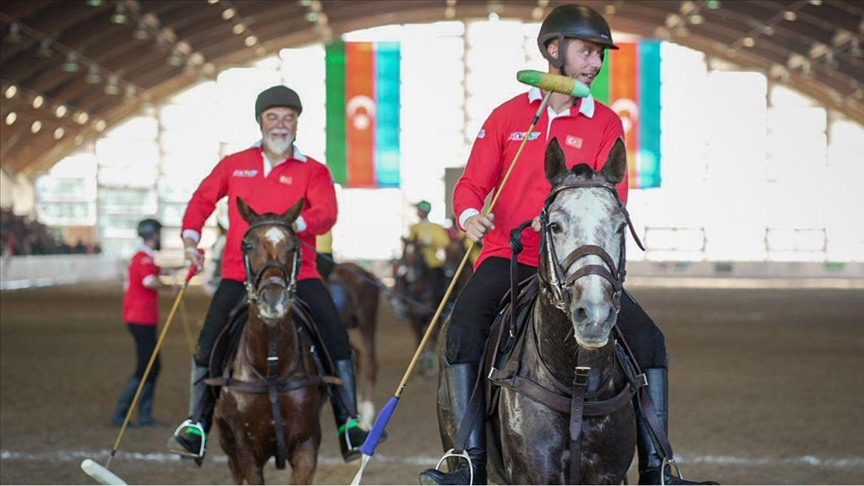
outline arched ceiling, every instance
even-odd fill
[[[137,112],[142,105],[165,97],[227,67],[277,53],[279,49],[333,39],[348,31],[396,23],[415,23],[457,19],[485,18],[493,11],[501,17],[537,21],[554,6],[568,2],[544,0],[126,0],[3,0],[0,4],[0,109],[0,166],[10,174],[21,172],[32,176],[43,172],[105,127]],[[614,30],[647,37],[668,39],[747,68],[755,69],[808,95],[864,124],[864,45],[864,3],[857,0],[759,0],[611,1],[587,0],[581,2],[604,13]]]

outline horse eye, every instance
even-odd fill
[[[242,250],[245,252],[251,251],[256,246],[252,243],[245,240],[243,240],[241,244]]]
[[[561,233],[562,230],[561,225],[556,222],[549,222],[547,226],[551,232],[557,234]]]

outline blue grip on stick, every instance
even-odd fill
[[[360,449],[362,453],[369,456],[373,456],[379,441],[395,409],[398,404],[399,398],[394,395],[383,408],[379,414],[373,426],[364,443]]]

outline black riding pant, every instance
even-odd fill
[[[297,287],[297,296],[307,304],[323,341],[333,361],[351,359],[351,351],[346,330],[341,321],[331,295],[321,280],[316,278],[299,281]],[[246,291],[241,281],[222,279],[214,295],[198,340],[195,361],[200,366],[208,366],[212,350],[216,340],[224,327],[227,326],[229,313],[237,306]]]
[[[510,288],[510,263],[508,259],[492,257],[484,260],[476,270],[460,294],[451,315],[451,324],[446,338],[448,363],[452,364],[463,363],[478,363],[482,357],[491,326],[498,311],[501,300]],[[664,368],[668,365],[663,334],[648,315],[628,293],[624,292],[621,299],[621,311],[618,316],[617,325],[634,353],[638,365],[642,368]],[[536,267],[519,264],[519,281],[536,274]]]
[[[153,325],[146,325],[131,323],[127,323],[127,328],[134,338],[136,350],[136,367],[134,375],[135,378],[142,379],[157,342],[157,326]],[[161,364],[159,355],[157,355],[154,362],[147,379],[147,383],[154,383],[160,371]]]

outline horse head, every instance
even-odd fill
[[[422,253],[423,243],[415,238],[409,239],[402,237],[403,248],[402,255],[397,263],[396,276],[403,279],[409,284],[413,284],[421,280],[423,276],[425,265]]]
[[[282,214],[268,213],[259,215],[241,199],[237,196],[236,203],[241,216],[250,225],[242,239],[242,249],[246,274],[245,285],[250,303],[257,307],[259,317],[267,326],[276,326],[291,309],[296,290],[297,278],[301,266],[300,251],[300,241],[292,225],[300,214],[303,207],[302,199]]]
[[[619,139],[612,148],[602,170],[596,171],[586,164],[578,164],[568,171],[563,151],[554,137],[547,147],[545,159],[545,175],[552,188],[541,213],[542,239],[539,273],[544,294],[552,305],[569,317],[576,341],[582,348],[595,349],[606,345],[619,311],[623,280],[625,228],[630,224],[626,210],[614,186],[623,180],[627,170],[625,145]]]

